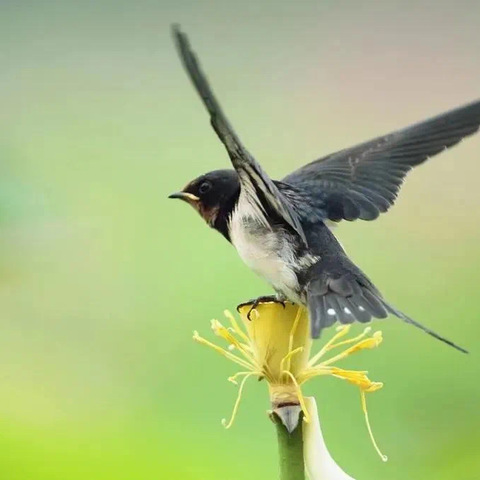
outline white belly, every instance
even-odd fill
[[[294,262],[294,256],[293,247],[286,237],[280,236],[258,221],[257,214],[244,199],[240,199],[238,206],[233,213],[230,221],[229,228],[230,239],[244,262],[255,272],[266,280],[277,290],[292,300],[296,300],[298,289],[298,283],[297,276],[293,268]]]

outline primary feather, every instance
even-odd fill
[[[243,188],[250,188],[254,185],[265,204],[278,214],[302,239],[306,244],[306,238],[297,214],[285,200],[275,184],[265,172],[260,165],[242,144],[223,112],[204,74],[185,34],[181,32],[178,26],[173,26],[172,31],[179,55],[186,70],[194,86],[202,100],[210,115],[211,125],[224,145],[234,167],[238,174]]]
[[[303,167],[286,176],[282,181],[301,191],[313,200],[314,206],[323,212],[325,218],[333,221],[362,219],[373,220],[386,211],[394,204],[405,176],[414,167],[424,162],[429,158],[458,143],[465,137],[478,131],[480,123],[480,100],[406,128],[326,156]]]

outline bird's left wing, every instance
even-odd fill
[[[479,130],[480,122],[480,101],[475,102],[406,128],[337,152],[315,161],[297,170],[281,180],[302,192],[323,218],[335,221],[360,219],[373,220],[393,205],[405,177],[409,171],[429,158],[458,143],[465,137]]]
[[[262,202],[267,202],[268,206],[286,222],[291,228],[297,232],[306,244],[306,239],[298,217],[292,206],[258,163],[243,145],[228,121],[215,97],[206,77],[202,71],[196,56],[192,50],[187,36],[177,26],[173,26],[172,31],[174,40],[181,60],[194,86],[202,100],[210,115],[211,125],[224,145],[233,165],[239,176],[242,185],[250,185],[254,187],[256,195],[260,197]]]

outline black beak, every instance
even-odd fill
[[[199,201],[199,197],[187,192],[179,191],[181,192],[176,192],[168,196],[168,198],[176,199],[180,199],[189,202],[195,202]]]

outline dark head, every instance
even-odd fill
[[[234,207],[239,194],[240,186],[237,174],[234,170],[217,170],[205,174],[193,180],[184,187],[182,191],[170,195],[169,198],[178,198],[187,202],[195,209],[210,226],[219,229],[225,236],[226,225],[228,217]]]

